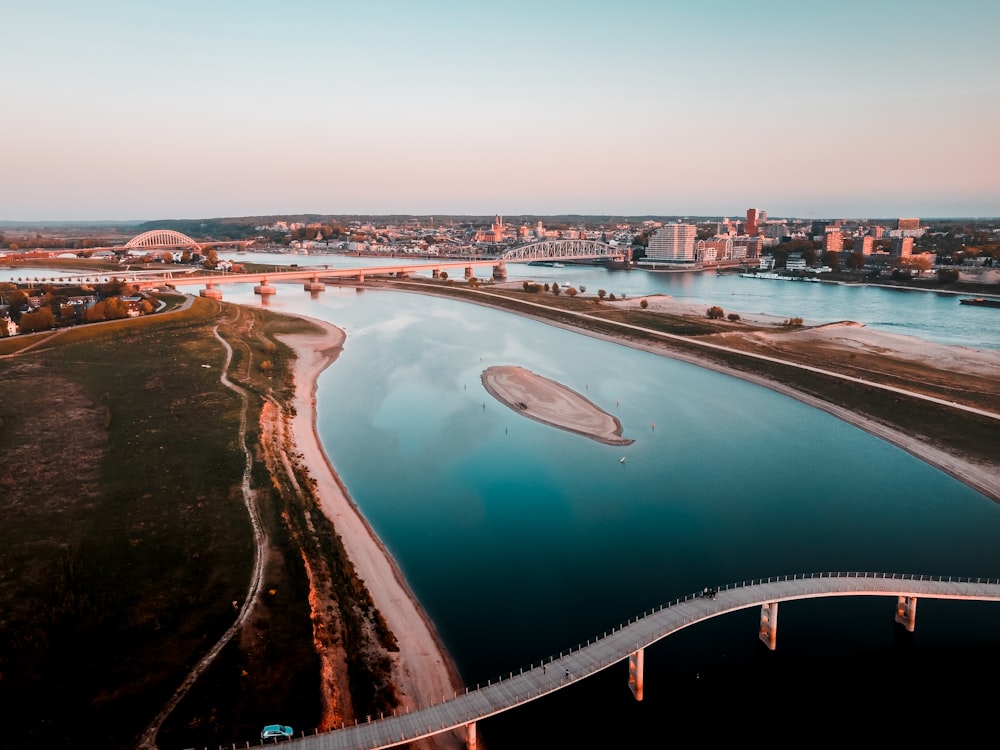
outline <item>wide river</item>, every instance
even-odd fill
[[[406,293],[330,288],[313,299],[292,285],[281,287],[269,307],[329,320],[349,333],[342,356],[321,378],[318,397],[320,438],[352,496],[396,559],[469,684],[494,678],[593,637],[654,605],[710,585],[795,572],[862,570],[1000,577],[1000,506],[895,447],[799,402],[734,378],[482,307]],[[607,746],[656,739],[671,722],[720,712],[750,722],[781,705],[841,700],[844,694],[893,706],[903,693],[936,706],[961,694],[964,709],[977,699],[953,684],[1000,662],[1000,605],[921,601],[912,637],[893,624],[893,599],[836,599],[782,605],[777,652],[770,653],[756,639],[758,611],[749,611],[689,630],[647,651],[646,700],[637,706],[627,690],[624,664],[545,701],[482,723],[480,735],[489,747],[564,746],[598,740]],[[486,394],[480,372],[490,365],[519,365],[569,386],[620,418],[632,446],[607,446],[521,417]],[[224,292],[228,300],[259,305],[249,288]],[[942,673],[949,687],[926,676]]]
[[[790,573],[867,570],[960,576],[1000,577],[1000,506],[901,450],[813,408],[738,379],[478,306],[406,293],[331,287],[312,298],[297,285],[280,286],[269,308],[328,320],[348,332],[344,352],[319,380],[318,411],[321,442],[353,498],[397,561],[469,685],[505,674],[600,634],[652,606],[711,585]],[[667,744],[671,732],[693,722],[705,736],[751,740],[747,733],[763,730],[792,738],[820,724],[824,735],[854,736],[863,713],[879,712],[886,736],[904,715],[906,732],[929,723],[950,726],[951,710],[987,710],[991,704],[979,681],[1000,667],[1000,605],[921,600],[912,636],[893,623],[894,599],[857,597],[782,604],[776,652],[769,652],[756,638],[758,611],[747,611],[694,627],[646,651],[646,700],[636,704],[627,689],[624,663],[554,696],[480,724],[480,737],[488,748]],[[982,309],[973,316],[951,296],[726,277],[532,267],[517,274],[631,295],[660,292],[730,309],[820,320],[855,319],[876,327],[967,345],[1000,349],[1000,325],[983,330]],[[524,418],[489,397],[479,376],[490,365],[519,365],[573,388],[620,418],[632,446],[608,446]],[[228,301],[260,305],[248,284],[223,287]]]

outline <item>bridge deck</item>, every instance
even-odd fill
[[[1000,601],[1000,581],[958,580],[871,573],[830,573],[808,576],[797,576],[730,585],[719,590],[712,596],[691,595],[664,606],[572,650],[516,674],[511,674],[425,709],[376,720],[294,741],[297,746],[318,750],[347,750],[390,747],[467,725],[551,693],[626,659],[634,652],[693,624],[739,610],[774,602],[837,596],[910,596],[923,598]]]

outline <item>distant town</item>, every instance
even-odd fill
[[[923,221],[918,218],[813,220],[769,218],[765,210],[750,208],[740,217],[510,217],[314,216],[254,217],[184,221],[172,220],[113,226],[60,224],[19,226],[7,221],[0,229],[0,267],[12,268],[75,260],[104,260],[100,274],[113,276],[102,283],[57,284],[58,279],[14,278],[0,284],[0,337],[89,322],[150,314],[158,308],[155,298],[138,294],[114,269],[147,268],[156,264],[182,265],[212,271],[241,272],[241,264],[219,257],[220,250],[257,251],[296,254],[346,253],[351,255],[466,259],[497,257],[518,246],[547,241],[582,240],[603,243],[616,250],[627,267],[652,271],[736,271],[836,281],[886,280],[975,285],[978,292],[997,284],[995,265],[1000,257],[1000,219],[938,219]],[[184,240],[149,241],[158,234]]]

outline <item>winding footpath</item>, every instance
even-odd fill
[[[244,471],[241,484],[243,498],[252,524],[254,539],[254,563],[250,583],[243,603],[235,620],[218,641],[195,665],[167,703],[146,729],[137,745],[142,750],[157,750],[156,737],[163,723],[195,683],[248,620],[262,585],[265,538],[254,493],[251,486],[252,457],[246,443],[246,433],[249,404],[246,391],[229,380],[227,374],[232,360],[233,352],[231,345],[221,336],[216,325],[212,331],[226,350],[226,357],[220,377],[220,382],[241,397],[242,405],[238,440],[245,457]]]

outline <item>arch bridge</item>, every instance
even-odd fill
[[[637,700],[642,700],[644,672],[644,648],[689,626],[742,609],[760,607],[759,637],[772,651],[776,647],[778,602],[817,598],[853,596],[896,597],[895,621],[913,632],[918,598],[976,601],[1000,601],[1000,579],[975,579],[864,572],[852,573],[835,572],[772,578],[736,583],[691,594],[650,611],[565,652],[470,689],[434,705],[416,711],[365,720],[355,725],[294,740],[294,746],[314,750],[336,750],[388,748],[457,729],[464,729],[468,748],[476,748],[476,722],[512,709],[577,682],[622,661],[628,661],[628,685]]]
[[[201,245],[193,239],[177,231],[156,229],[145,232],[134,237],[123,246],[127,249],[158,249],[188,247],[200,249]]]
[[[521,262],[567,260],[595,260],[624,261],[625,255],[621,249],[595,240],[575,239],[562,239],[558,240],[547,240],[514,247],[501,255],[498,259],[505,262]]]

